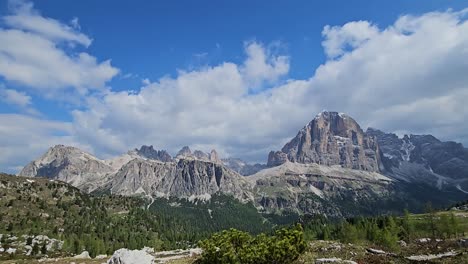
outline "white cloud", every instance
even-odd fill
[[[53,41],[64,41],[77,43],[88,47],[92,41],[88,36],[75,30],[80,28],[77,17],[70,21],[73,28],[54,19],[44,17],[39,14],[38,11],[33,9],[33,3],[19,0],[21,1],[10,1],[10,8],[13,13],[13,15],[2,17],[6,24],[13,28],[14,28],[30,32],[40,35]]]
[[[8,105],[13,107],[17,111],[18,111],[32,115],[38,116],[42,114],[34,108],[32,104],[32,97],[21,91],[16,91],[18,90],[4,88],[0,83],[0,101]]]
[[[289,73],[289,57],[278,54],[260,43],[252,42],[245,45],[246,59],[238,64],[227,62],[190,71],[179,71],[176,77],[165,77],[153,82],[145,80],[138,91],[105,92],[86,97],[86,108],[72,111],[73,122],[53,125],[67,127],[63,131],[67,136],[56,136],[49,128],[37,133],[44,138],[43,150],[52,142],[61,141],[93,147],[88,149],[103,157],[124,152],[130,148],[149,143],[173,152],[185,144],[205,150],[216,148],[222,153],[255,161],[265,160],[269,149],[278,149],[322,109],[346,112],[357,119],[363,127],[372,126],[388,131],[408,131],[414,133],[431,133],[442,139],[453,139],[468,143],[468,109],[465,105],[468,95],[468,24],[465,17],[466,11],[457,12],[449,10],[414,16],[402,16],[387,28],[379,28],[370,21],[349,22],[342,26],[326,26],[323,31],[325,52],[328,58],[307,80],[291,80],[280,82]],[[65,86],[84,87],[104,86],[105,82],[113,76],[115,68],[98,62],[88,54],[88,59],[72,57],[59,50],[60,58],[84,73],[75,76],[71,70],[64,79],[29,70],[44,68],[36,65],[43,61],[38,53],[26,54],[40,44],[58,49],[50,39],[19,30],[12,30],[17,38],[27,35],[22,41],[36,40],[27,45],[27,52],[16,52],[17,57],[23,59],[24,71],[11,71],[10,76],[22,73],[17,79],[26,80],[35,87],[50,85],[49,89],[61,89]],[[84,68],[77,67],[85,62],[89,64]],[[4,165],[12,160],[3,158]],[[6,126],[0,122],[0,131]]]
[[[39,157],[48,148],[56,144],[62,144],[73,145],[87,150],[87,146],[76,143],[70,135],[71,129],[71,124],[67,122],[58,122],[17,114],[0,114],[0,147],[0,171],[13,173],[17,173],[20,167]]]
[[[71,54],[60,48],[60,42],[75,43],[89,45],[91,41],[86,36],[55,20],[42,17],[32,10],[32,4],[22,2],[19,7],[13,9],[14,14],[3,18],[11,28],[0,28],[0,75],[8,81],[24,85],[39,91],[50,98],[57,98],[65,93],[77,93],[84,96],[91,90],[103,90],[107,82],[118,74],[119,70],[111,65],[110,60],[98,62],[96,58],[84,52],[76,54]],[[62,96],[62,99],[68,97]]]
[[[247,58],[241,70],[249,86],[253,89],[260,89],[263,83],[272,85],[281,77],[289,72],[289,57],[285,56],[280,56],[273,54],[273,50],[263,47],[260,43],[254,42],[247,42],[245,45],[245,49],[247,56]]]
[[[0,88],[0,99],[4,102],[9,104],[16,105],[23,108],[27,107],[32,104],[31,103],[31,97],[24,93],[25,92],[20,92],[12,89]]]
[[[410,131],[414,133],[431,133],[443,139],[466,139],[468,108],[464,107],[467,98],[468,70],[468,25],[459,12],[447,11],[414,16],[402,16],[393,25],[380,30],[370,22],[362,21],[348,23],[343,26],[325,27],[325,51],[332,58],[320,66],[309,80],[291,80],[283,85],[270,87],[255,94],[248,93],[256,81],[273,81],[287,72],[286,60],[279,57],[269,57],[267,49],[262,45],[254,42],[246,47],[247,58],[242,64],[224,63],[214,67],[188,72],[180,72],[176,78],[165,78],[144,87],[137,93],[110,93],[102,98],[90,100],[88,111],[74,111],[76,135],[103,153],[119,153],[130,147],[146,143],[174,151],[182,145],[197,145],[208,149],[214,146],[231,155],[256,160],[264,160],[269,149],[278,148],[291,137],[321,109],[326,109],[347,112],[361,123],[364,129],[369,125],[389,131]]]
[[[332,27],[328,25],[323,28],[322,34],[325,39],[322,43],[326,54],[329,58],[334,58],[343,55],[346,51],[347,47],[352,49],[360,46],[368,40],[374,37],[378,34],[378,28],[367,21],[353,21],[346,24],[342,26],[334,26]]]
[[[468,63],[468,24],[464,15],[467,11],[455,12],[450,10],[445,12],[434,12],[416,16],[402,16],[392,25],[379,31],[350,51],[345,52],[339,59],[330,61],[318,68],[311,84],[310,97],[315,96],[329,109],[338,109],[354,116],[365,126],[369,125],[388,131],[409,131],[413,133],[431,133],[443,139],[465,139],[468,126],[463,120],[468,120],[468,108],[464,107],[468,88]],[[341,34],[340,30],[348,31],[345,27],[334,27],[337,34]]]
[[[153,83],[146,80],[140,92],[112,92],[99,99],[94,98],[89,101],[89,109],[85,111],[73,111],[76,135],[105,153],[119,153],[133,146],[150,143],[174,152],[183,145],[197,145],[207,150],[213,147],[232,155],[242,155],[246,157],[260,156],[259,152],[263,151],[262,156],[268,149],[273,141],[268,136],[274,135],[277,140],[278,135],[284,135],[284,130],[278,130],[279,127],[285,127],[288,122],[299,119],[304,122],[304,116],[297,114],[304,111],[293,106],[304,87],[304,81],[291,82],[272,90],[253,95],[249,94],[249,82],[245,81],[252,76],[259,76],[252,67],[244,67],[245,63],[238,65],[231,63],[224,63],[217,66],[204,68],[189,72],[180,71],[176,78],[165,77]],[[261,44],[252,43],[245,48],[250,51],[252,46],[259,50],[253,53],[248,51],[246,61],[258,60],[257,56],[266,52]],[[262,57],[265,65],[267,60],[280,61],[274,57]],[[284,129],[292,133],[295,128]]]
[[[81,30],[81,27],[79,23],[79,19],[76,17],[74,17],[70,22],[71,25],[74,29]]]

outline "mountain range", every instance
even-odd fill
[[[406,208],[416,211],[421,210],[427,201],[440,207],[468,198],[468,150],[461,144],[453,142],[443,142],[430,135],[406,135],[401,138],[396,135],[371,128],[364,131],[352,117],[342,113],[324,111],[318,114],[306,125],[280,150],[269,152],[267,164],[249,164],[237,158],[220,158],[215,149],[209,153],[184,147],[173,157],[166,150],[156,150],[151,146],[142,146],[112,159],[102,160],[75,147],[59,145],[50,148],[45,154],[25,166],[17,175],[32,177],[45,177],[66,182],[86,192],[93,193],[109,193],[130,196],[138,196],[187,199],[191,201],[208,200],[215,194],[229,195],[245,203],[250,202],[262,213],[283,213],[288,212],[314,214],[318,213],[336,217],[394,212]]]

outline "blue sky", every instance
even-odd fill
[[[46,150],[49,145],[61,143],[78,146],[103,158],[116,155],[141,144],[152,144],[156,147],[174,152],[185,144],[206,151],[215,147],[225,156],[236,156],[252,161],[264,161],[269,150],[279,148],[318,112],[324,109],[346,112],[357,119],[363,127],[374,126],[395,133],[431,133],[443,139],[468,143],[464,122],[468,115],[463,102],[454,102],[453,98],[463,99],[466,94],[467,46],[466,16],[468,1],[297,1],[293,3],[285,1],[183,1],[63,1],[1,1],[0,6],[0,93],[0,133],[1,139],[0,170],[13,171]]]

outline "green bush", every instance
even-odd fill
[[[306,246],[301,225],[296,225],[294,228],[277,230],[273,236],[269,236],[262,234],[256,236],[252,236],[248,233],[233,229],[223,231],[215,234],[208,239],[202,241],[198,244],[203,250],[202,258],[197,263],[204,264],[218,263],[235,264],[248,264],[252,263],[259,264],[284,264],[291,263],[297,259],[301,253],[305,252]]]

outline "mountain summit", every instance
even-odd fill
[[[279,151],[270,153],[268,163],[271,166],[282,164],[287,160],[299,163],[315,163],[328,166],[335,165],[339,165],[345,168],[379,172],[383,167],[380,158],[380,151],[376,139],[372,136],[366,135],[359,125],[354,119],[343,113],[323,111],[297,133],[298,134]]]

